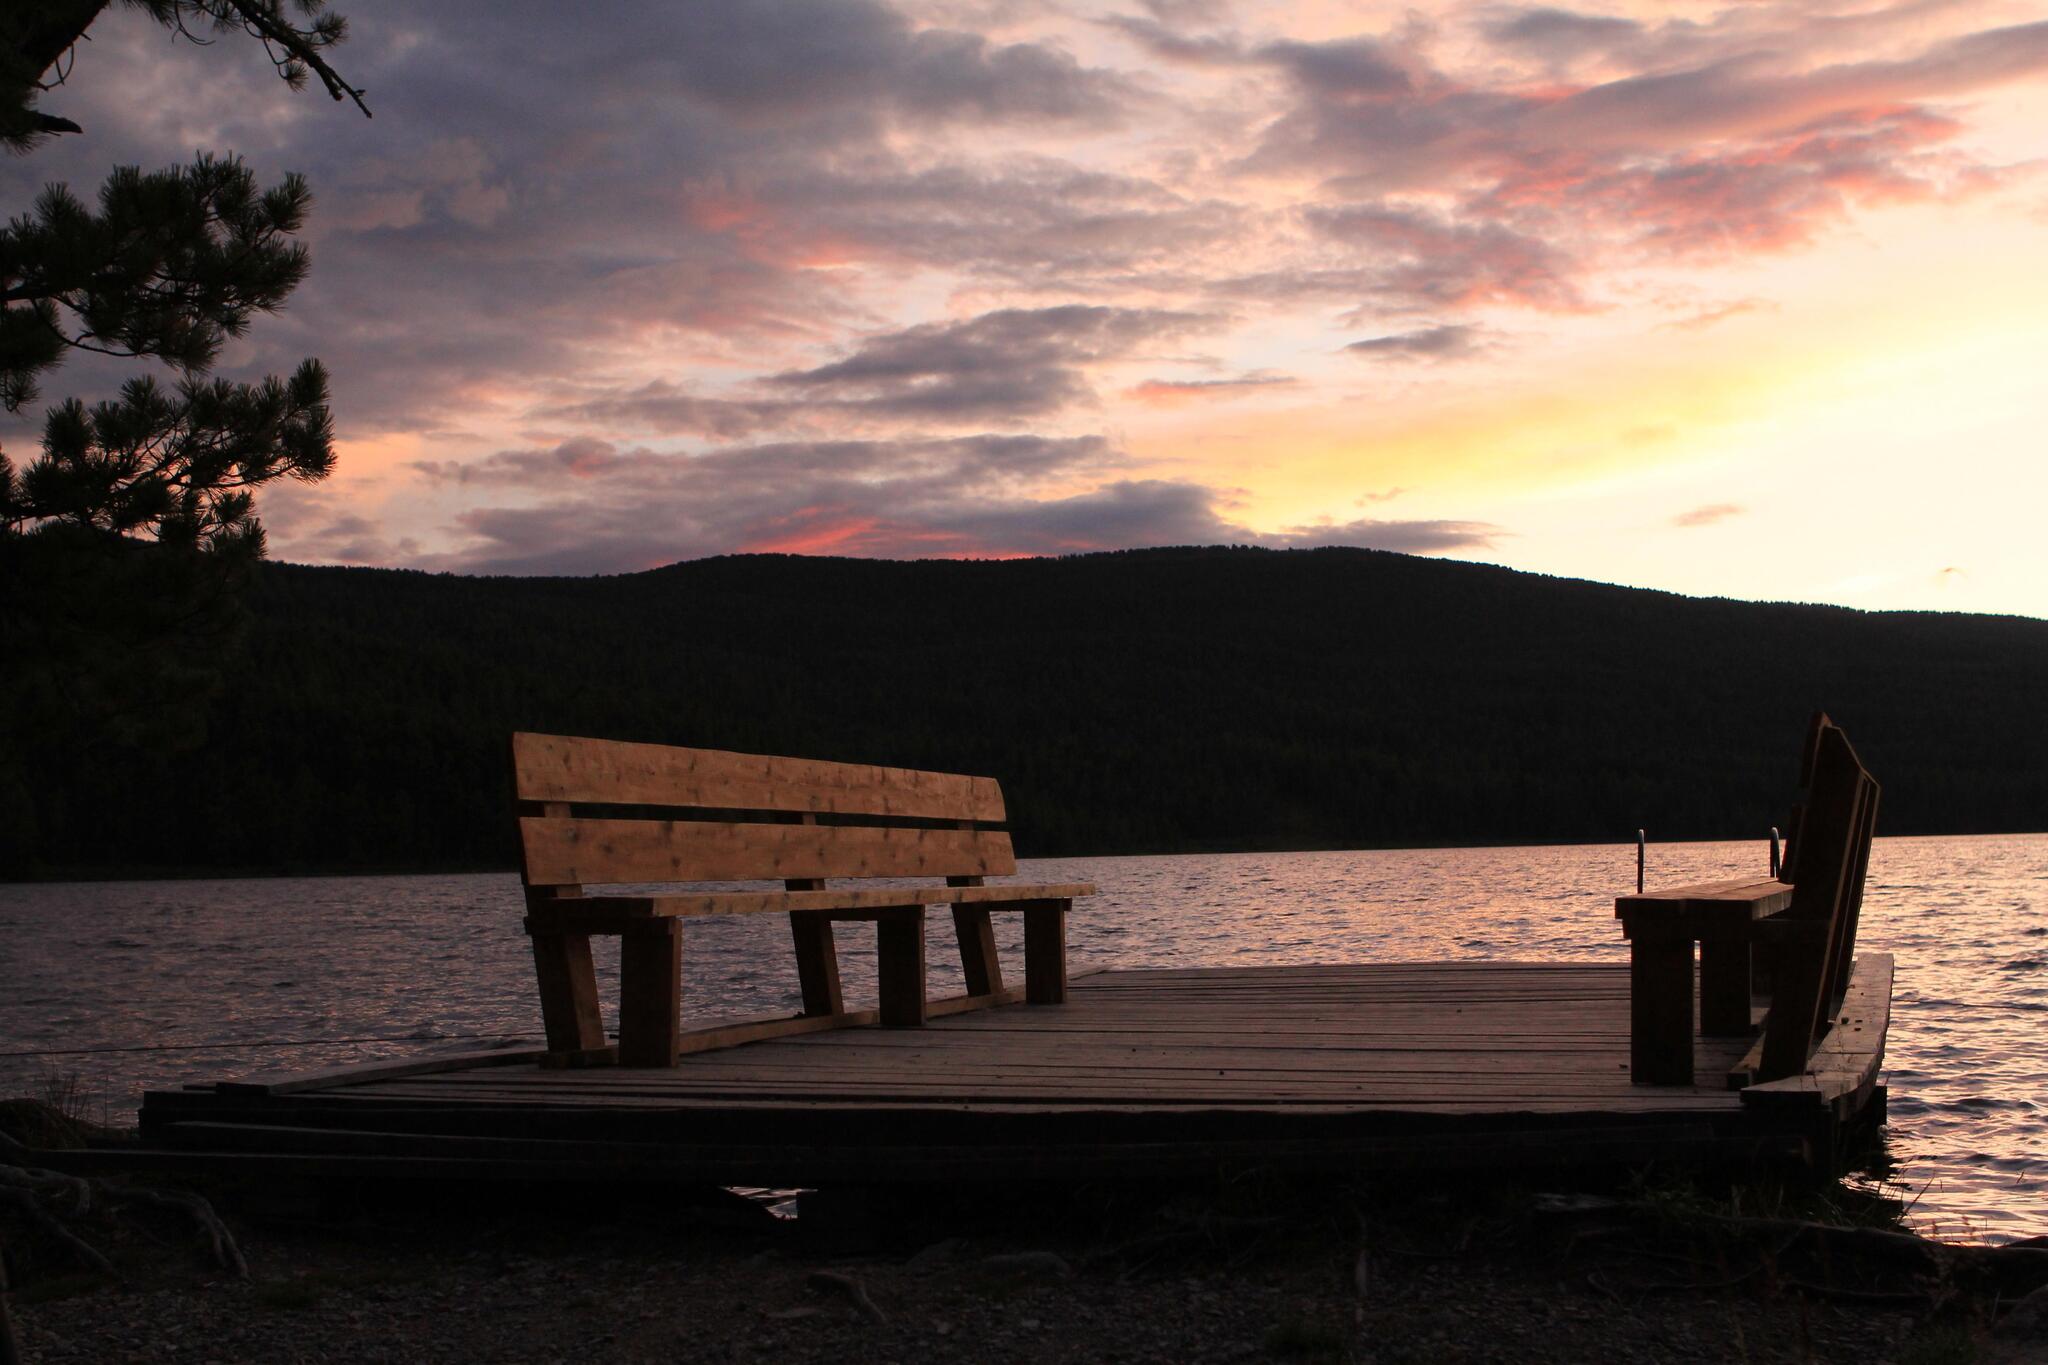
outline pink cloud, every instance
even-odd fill
[[[1603,233],[1653,255],[1677,257],[1769,253],[1807,245],[1857,205],[1884,205],[1980,191],[1998,179],[1987,173],[1960,175],[1956,160],[1931,150],[1954,137],[1960,126],[1951,119],[1915,107],[1878,107],[1840,112],[1830,123],[1769,142],[1609,166],[1590,158],[1554,158],[1510,173],[1470,207],[1538,235],[1570,223],[1577,231]]]
[[[1176,407],[1195,401],[1233,398],[1267,389],[1292,385],[1298,382],[1289,376],[1260,376],[1187,381],[1149,379],[1123,390],[1123,397],[1152,407]]]

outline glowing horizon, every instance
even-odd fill
[[[350,0],[342,65],[377,111],[368,122],[279,88],[259,53],[176,44],[140,15],[109,14],[48,103],[89,130],[0,168],[12,213],[46,180],[93,186],[111,163],[174,164],[198,147],[241,153],[264,182],[303,169],[316,189],[310,283],[225,357],[238,378],[320,355],[334,372],[341,461],[326,484],[268,490],[259,503],[278,559],[476,572],[613,572],[727,552],[996,557],[1184,543],[1361,544],[1695,595],[2048,616],[2041,356],[2048,348],[2048,22],[2001,0],[1845,4],[1245,5],[1209,0],[989,7],[962,0],[841,0],[802,12],[763,0],[602,22],[555,6],[419,7]],[[45,389],[101,397],[132,367],[72,361]],[[10,453],[33,449],[34,426],[0,427]]]

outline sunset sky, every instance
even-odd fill
[[[264,182],[302,170],[315,188],[311,280],[227,354],[224,372],[245,378],[319,355],[333,372],[341,463],[331,479],[262,496],[274,558],[485,573],[614,573],[730,551],[988,557],[1183,543],[1378,546],[1694,594],[2048,615],[2048,173],[2048,22],[2041,5],[1949,0],[1525,7],[1501,4],[739,0],[673,5],[337,2],[353,29],[335,64],[365,91],[375,119],[280,83],[252,41],[193,48],[132,13],[103,18],[44,107],[87,130],[0,166],[0,205],[16,214],[45,180],[93,188],[113,164],[173,165],[200,149],[239,152]],[[105,397],[133,365],[70,361],[44,393]],[[0,427],[10,453],[33,451],[33,428]]]

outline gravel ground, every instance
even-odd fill
[[[85,1216],[74,1228],[113,1257],[121,1277],[82,1273],[43,1232],[0,1216],[15,1281],[14,1314],[23,1362],[729,1362],[1354,1361],[1358,1362],[1847,1361],[1909,1365],[2048,1359],[2048,1324],[2008,1311],[2013,1288],[1932,1282],[1886,1258],[1732,1232],[1683,1217],[1561,1209],[1517,1191],[1414,1192],[1394,1198],[1234,1189],[1168,1198],[1110,1194],[955,1197],[944,1209],[851,1196],[813,1203],[792,1223],[728,1195],[603,1189],[545,1199],[502,1189],[420,1203],[418,1192],[215,1192],[248,1260],[248,1279],[223,1273],[170,1213]]]

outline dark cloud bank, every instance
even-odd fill
[[[462,492],[458,550],[428,551],[295,493],[271,500],[282,552],[514,572],[617,570],[736,548],[810,548],[865,554],[1019,554],[1159,543],[1363,544],[1428,552],[1483,549],[1504,532],[1480,522],[1370,520],[1257,535],[1231,519],[1231,494],[1192,482],[1139,477],[1117,453],[1110,402],[1214,401],[1296,386],[1287,374],[1166,373],[1175,349],[1290,310],[1313,309],[1352,328],[1359,359],[1455,365],[1488,355],[1486,313],[1577,314],[1612,307],[1607,281],[1637,266],[1799,250],[1864,206],[1976,193],[2019,173],[1969,156],[1959,110],[1979,92],[2048,73],[2048,22],[1925,36],[1967,12],[1918,0],[1838,12],[1769,1],[1661,23],[1503,4],[1317,42],[1248,37],[1218,0],[1151,0],[1097,28],[1124,55],[1083,59],[1059,44],[975,31],[964,4],[927,23],[878,0],[634,6],[629,20],[560,4],[349,0],[348,74],[371,92],[372,123],[281,91],[258,50],[192,48],[117,10],[49,104],[89,132],[0,166],[0,194],[22,204],[45,179],[92,185],[112,163],[173,164],[199,145],[237,148],[265,179],[304,170],[317,188],[311,282],[225,366],[244,378],[320,354],[334,371],[344,437],[410,432],[428,443],[520,430],[527,445],[466,462],[429,458],[405,474],[430,492]],[[1192,141],[1154,160],[1209,168],[1200,176],[1083,164],[1067,147],[1178,127],[1242,132],[1228,155]],[[915,318],[879,314],[868,277],[950,279],[957,293]],[[1431,35],[1449,23],[1488,44],[1490,66],[1447,71]],[[1173,71],[1225,76],[1210,107],[1177,109]],[[1152,379],[1106,395],[1097,370],[1133,360],[1162,365]],[[682,358],[659,380],[610,358],[667,352]],[[78,363],[63,380],[108,388],[118,369]]]
[[[1504,532],[1478,522],[1367,519],[1260,534],[1230,520],[1217,491],[1194,483],[1123,477],[1121,457],[1101,439],[983,435],[921,441],[777,442],[685,457],[579,439],[553,448],[503,451],[479,462],[419,464],[423,478],[470,487],[482,495],[546,493],[545,503],[478,506],[461,519],[474,544],[457,554],[422,557],[421,566],[490,573],[582,573],[627,571],[710,554],[753,551],[811,552],[870,556],[1035,555],[1154,545],[1229,543],[1276,546],[1355,545],[1422,553],[1486,549]],[[1076,480],[1098,483],[1090,492],[1063,494],[1053,489]]]

